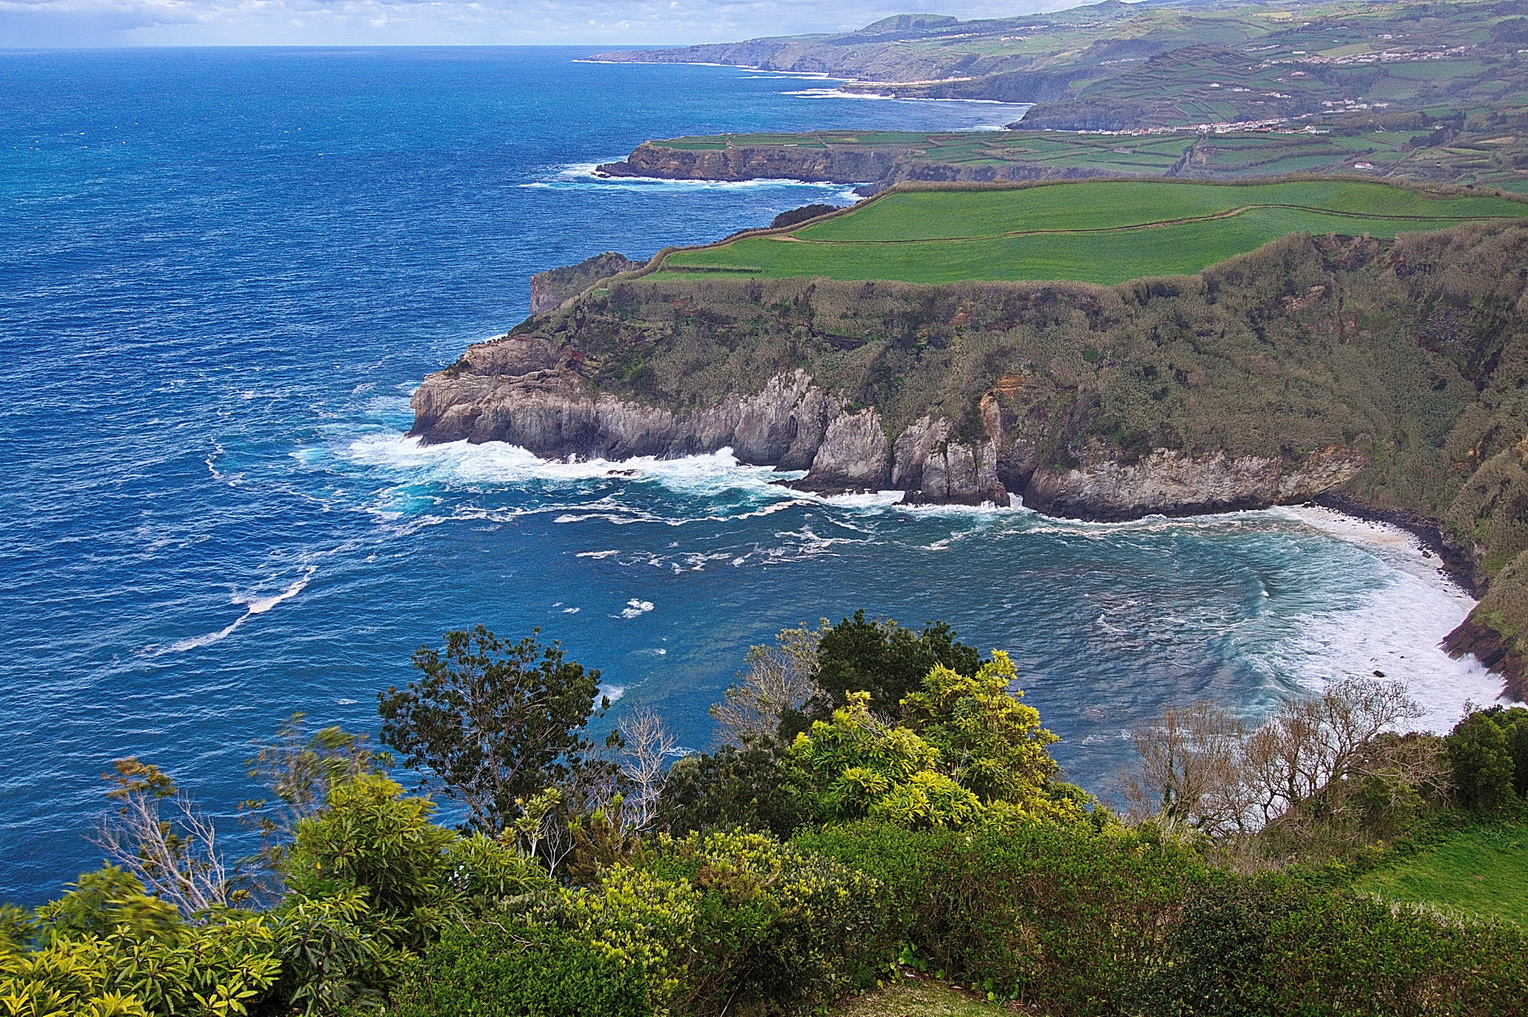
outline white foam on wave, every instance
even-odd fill
[[[849,205],[861,199],[853,188],[840,184],[804,181],[786,178],[761,178],[742,180],[696,180],[633,176],[616,176],[599,173],[598,166],[622,160],[623,156],[615,156],[602,162],[566,164],[549,177],[517,185],[523,188],[540,189],[564,189],[597,188],[648,192],[670,190],[680,194],[710,191],[739,191],[786,188],[795,190],[804,189],[825,193],[823,197]]]
[[[836,88],[809,88],[782,92],[781,94],[814,99],[852,99],[875,100],[891,100],[899,97],[888,93],[854,92]]]
[[[641,457],[616,461],[601,459],[548,460],[540,458],[521,447],[503,442],[470,443],[466,441],[424,445],[418,439],[381,434],[362,437],[349,445],[345,455],[359,464],[388,468],[418,480],[469,486],[517,484],[536,482],[577,486],[592,480],[619,478],[656,482],[681,494],[706,497],[734,491],[771,495],[771,499],[795,495],[780,488],[774,481],[798,478],[802,473],[779,472],[768,466],[752,466],[739,462],[729,447],[710,453],[668,459]]]
[[[210,633],[177,641],[165,648],[165,652],[184,652],[214,644],[225,639],[251,619],[268,612],[278,605],[299,595],[307,586],[316,571],[316,566],[307,566],[301,576],[279,592],[263,596],[253,592],[237,592],[230,595],[230,603],[246,607],[245,613],[220,630]]]
[[[1502,693],[1502,681],[1470,657],[1451,659],[1439,646],[1444,636],[1462,621],[1475,602],[1449,583],[1405,569],[1395,569],[1388,582],[1357,607],[1316,613],[1302,619],[1298,634],[1268,655],[1266,662],[1280,672],[1294,676],[1306,690],[1318,692],[1328,682],[1346,677],[1383,675],[1386,679],[1403,681],[1425,715],[1405,726],[1444,733],[1460,718],[1466,702],[1491,703]]]
[[[465,441],[431,445],[392,434],[373,434],[351,441],[341,455],[356,464],[384,471],[394,482],[373,510],[391,519],[427,512],[447,499],[441,492],[535,486],[568,494],[563,504],[544,504],[534,508],[491,510],[466,505],[436,519],[486,518],[499,523],[528,513],[556,512],[555,523],[573,523],[595,520],[621,524],[648,522],[677,526],[696,521],[727,521],[766,516],[806,502],[805,496],[779,484],[805,474],[740,463],[728,447],[712,453],[669,459],[643,457],[625,460],[543,460],[521,447],[502,442],[469,443]],[[690,511],[660,514],[626,504],[614,493],[588,498],[588,486],[614,480],[658,485],[683,501],[721,499],[726,508],[692,507]]]
[[[626,607],[619,613],[618,617],[630,620],[655,609],[654,602],[634,598],[628,601]]]
[[[1369,565],[1348,564],[1364,573],[1360,592],[1325,607],[1306,605],[1297,616],[1237,621],[1190,607],[1187,619],[1175,619],[1159,605],[1113,604],[1095,620],[1100,630],[1120,639],[1130,633],[1132,649],[1143,650],[1191,636],[1229,633],[1243,644],[1244,657],[1265,676],[1271,690],[1293,684],[1305,692],[1318,692],[1330,681],[1380,672],[1387,679],[1403,681],[1425,714],[1401,726],[1439,732],[1447,731],[1458,719],[1466,702],[1491,703],[1502,693],[1502,681],[1470,657],[1452,659],[1441,647],[1442,640],[1472,609],[1476,602],[1451,579],[1413,534],[1399,527],[1317,507],[1298,506],[1177,518],[1155,516],[1119,523],[1080,522],[1036,515],[1028,532],[1097,540],[1117,540],[1128,535],[1185,532],[1223,533],[1241,531],[1251,535],[1284,529],[1318,533],[1363,548],[1371,558]],[[1264,586],[1261,599],[1266,604],[1272,599]],[[1121,628],[1122,615],[1130,615],[1130,623]],[[1272,642],[1262,642],[1272,630]]]
[[[1441,647],[1442,639],[1464,619],[1477,603],[1442,570],[1413,534],[1397,526],[1357,518],[1325,508],[1303,506],[1270,510],[1269,515],[1285,518],[1367,549],[1389,572],[1385,585],[1367,596],[1358,608],[1318,613],[1306,619],[1298,636],[1281,648],[1275,659],[1313,692],[1332,679],[1380,672],[1388,679],[1403,681],[1425,714],[1408,726],[1444,733],[1460,718],[1466,703],[1489,704],[1502,694],[1502,679],[1490,673],[1473,657],[1451,658]]]

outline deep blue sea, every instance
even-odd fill
[[[602,675],[621,709],[657,708],[690,748],[710,745],[708,707],[733,678],[747,649],[785,627],[864,609],[912,624],[948,618],[970,642],[1011,651],[1074,779],[1101,790],[1129,751],[1120,733],[1167,704],[1209,695],[1251,712],[1327,678],[1378,669],[1411,682],[1434,727],[1448,725],[1466,697],[1491,698],[1495,680],[1434,648],[1470,605],[1402,535],[1326,514],[1285,511],[1108,526],[1054,521],[1019,508],[904,510],[875,498],[805,499],[724,455],[638,465],[633,477],[602,463],[544,464],[509,446],[419,448],[406,439],[409,394],[425,375],[525,316],[529,274],[610,249],[645,257],[664,245],[707,241],[811,201],[851,201],[844,188],[771,183],[720,185],[597,181],[588,170],[649,138],[685,133],[842,127],[969,129],[1014,120],[1012,106],[843,98],[827,82],[725,68],[576,63],[589,50],[561,49],[179,50],[0,54],[0,899],[35,904],[99,859],[84,835],[104,803],[101,774],[115,758],[134,754],[168,768],[210,813],[225,816],[253,792],[241,762],[287,713],[374,731],[376,691],[411,678],[410,653],[448,629],[482,623],[508,636],[540,629]]]

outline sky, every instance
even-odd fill
[[[549,44],[666,45],[735,40],[770,35],[853,30],[892,14],[929,11],[966,18],[1006,16],[1075,5],[1078,0],[959,0],[951,3],[899,4],[892,0],[0,0],[0,48],[195,45],[520,45]]]

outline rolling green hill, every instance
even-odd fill
[[[717,63],[845,77],[858,82],[847,87],[911,97],[984,99],[1038,103],[1021,122],[1025,128],[1108,130],[1283,122],[1349,110],[1417,111],[1447,104],[1504,108],[1528,102],[1528,24],[1520,3],[1488,0],[1442,3],[1410,2],[1148,2],[1130,4],[1110,1],[1058,12],[967,22],[931,17],[893,19],[841,35],[770,38],[734,43],[602,54],[601,60]]]
[[[892,191],[848,213],[797,228],[669,254],[663,261],[664,273],[729,273],[767,277],[814,276],[851,281],[876,280],[929,283],[975,280],[1069,280],[1110,285],[1145,276],[1189,274],[1292,233],[1391,236],[1401,233],[1528,215],[1528,204],[1495,195],[1420,190],[1358,180],[1308,180],[1240,185],[1131,180],[1111,180],[1024,187]]]

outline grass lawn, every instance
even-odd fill
[[[849,998],[833,1011],[835,1017],[995,1017],[1010,1012],[1001,1006],[977,999],[937,983],[905,978],[884,988]]]
[[[1475,915],[1504,918],[1528,930],[1528,824],[1521,822],[1496,826],[1472,826],[1449,833],[1416,853],[1399,858],[1396,862],[1369,873],[1355,884],[1356,890],[1375,893],[1388,900],[1435,903]]]
[[[894,280],[921,283],[942,283],[973,279],[1002,280],[1070,279],[1110,285],[1143,276],[1189,274],[1292,233],[1394,236],[1398,231],[1438,229],[1474,218],[1528,216],[1528,204],[1490,195],[1448,195],[1366,181],[1325,180],[1236,185],[1150,181],[1092,181],[1016,189],[894,192],[848,215],[781,235],[745,238],[717,247],[676,252],[668,257],[663,275],[673,277],[676,270],[741,272],[769,277],[818,276],[847,280]]]

